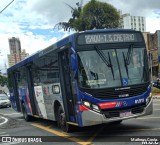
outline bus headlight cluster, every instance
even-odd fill
[[[87,107],[90,108],[91,104],[90,102],[84,101],[83,100],[83,104]]]
[[[87,101],[83,101],[83,103],[84,105],[92,110],[97,111],[95,112],[100,112],[100,110],[98,106],[98,105],[93,104]]]
[[[146,104],[147,106],[150,101],[152,97],[152,93],[150,93],[148,97],[146,99]]]

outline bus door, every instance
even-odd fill
[[[35,103],[34,87],[33,83],[32,70],[31,65],[30,65],[26,67],[27,81],[28,79],[27,83],[28,81],[28,91],[31,105],[32,109],[33,116],[34,115],[38,115],[38,114]]]
[[[12,107],[18,111],[19,112],[21,112],[20,106],[20,102],[18,90],[18,84],[17,86],[18,81],[17,83],[18,77],[18,73],[17,72],[13,72],[13,75],[11,75],[11,79],[13,82],[13,90],[11,91],[14,91],[10,94],[12,94],[10,98],[11,98],[11,102],[13,102]]]
[[[75,101],[73,96],[74,96],[73,92],[72,88],[73,90],[72,84],[73,86],[72,82],[73,82],[71,78],[72,78],[72,73],[70,67],[70,62],[69,49],[66,49],[64,50],[60,52],[59,51],[58,57],[60,69],[60,78],[62,94],[64,107],[64,113],[65,111],[67,121],[74,122],[76,122],[75,113]]]

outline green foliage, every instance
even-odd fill
[[[4,76],[0,75],[0,85],[3,86],[8,84],[7,81],[8,83],[8,78]]]
[[[75,20],[79,18],[81,11],[81,7],[78,2],[77,4],[76,2],[77,7],[75,8],[74,8],[71,6],[67,4],[65,4],[71,8],[72,18],[69,19],[68,22],[60,22],[54,26],[56,27],[54,28],[58,27],[58,29],[62,29],[61,28],[65,30],[63,31],[70,31],[71,29],[75,30],[74,26]]]
[[[111,5],[107,3],[101,2],[94,0],[92,0],[84,6],[80,16],[75,22],[75,29],[78,31],[88,30],[95,29],[113,28],[117,28],[119,25],[119,21],[120,17],[119,14],[115,8]]]
[[[78,31],[90,30],[95,29],[114,28],[118,28],[120,19],[119,13],[117,11],[113,6],[109,4],[104,2],[100,2],[95,0],[92,0],[89,2],[82,8],[78,5],[77,4],[77,8],[70,7],[72,10],[72,18],[70,18],[68,22],[61,22],[56,25],[59,29],[62,28],[66,31],[70,30],[71,29]]]

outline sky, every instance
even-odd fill
[[[12,4],[3,11],[0,15],[0,70],[5,71],[5,64],[8,66],[7,54],[10,54],[9,49],[8,38],[14,37],[18,37],[20,40],[22,49],[25,49],[27,53],[31,54],[39,50],[43,49],[61,39],[74,32],[67,32],[62,30],[54,29],[55,24],[67,21],[71,16],[71,9],[66,5],[68,4],[76,8],[76,2],[82,2],[82,6],[86,4],[90,0],[66,0],[68,1],[62,0],[46,0],[42,1],[38,0],[14,0]],[[122,13],[129,13],[134,16],[144,16],[146,19],[146,31],[153,33],[157,30],[160,30],[160,0],[100,0],[98,1],[106,2],[112,4],[116,8],[122,10]],[[13,0],[0,0],[0,11],[7,5]]]

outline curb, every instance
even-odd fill
[[[160,99],[160,96],[152,96],[154,100],[155,99]]]

